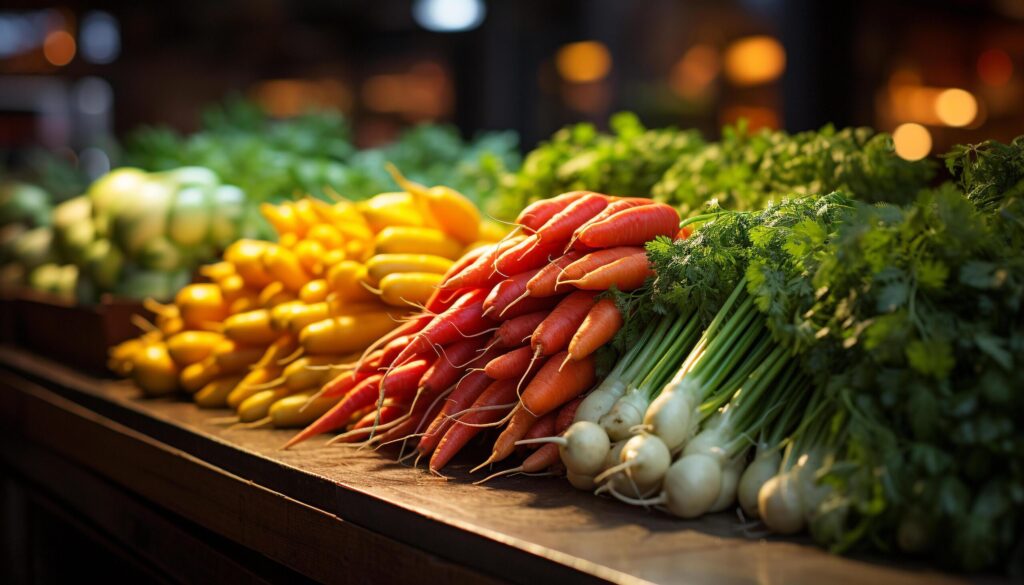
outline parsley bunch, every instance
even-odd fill
[[[751,133],[744,123],[723,129],[722,139],[702,149],[683,153],[652,189],[656,198],[679,207],[684,217],[696,213],[710,200],[724,208],[735,210],[762,209],[771,202],[795,195],[822,194],[839,191],[860,200],[902,203],[909,201],[934,175],[930,161],[908,162],[896,156],[890,135],[865,128],[848,128],[837,130],[831,126],[791,135],[781,131],[763,130]]]

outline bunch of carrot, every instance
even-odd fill
[[[324,385],[320,395],[340,397],[335,406],[289,441],[286,448],[319,434],[348,429],[333,441],[389,443],[414,441],[416,457],[429,457],[430,470],[439,471],[475,437],[489,428],[501,429],[483,466],[509,458],[519,442],[560,433],[572,422],[577,399],[595,384],[594,352],[613,338],[624,322],[614,301],[600,296],[613,287],[625,292],[640,287],[652,274],[642,245],[657,236],[676,235],[680,218],[674,208],[645,198],[620,198],[580,190],[532,204],[518,216],[517,231],[526,232],[474,250],[454,263],[420,312],[367,349],[360,360]],[[515,471],[536,472],[559,464],[558,449],[549,444],[536,450]]]

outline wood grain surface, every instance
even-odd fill
[[[4,404],[11,398],[0,396],[0,410],[33,441],[48,441],[39,424],[53,429],[72,425],[75,417],[96,417],[115,426],[113,437],[97,438],[83,430],[75,445],[50,445],[130,487],[160,492],[181,514],[316,579],[330,578],[331,567],[352,561],[328,542],[304,541],[315,523],[336,519],[380,540],[359,554],[372,555],[383,567],[403,561],[389,556],[389,543],[398,543],[468,570],[462,575],[443,562],[437,563],[449,582],[489,577],[521,583],[606,581],[624,583],[759,584],[888,584],[959,583],[962,579],[923,568],[832,556],[803,540],[767,537],[732,514],[718,514],[687,522],[573,490],[564,480],[528,477],[505,478],[484,486],[472,486],[467,471],[472,461],[457,461],[447,479],[395,463],[392,454],[324,444],[319,438],[288,452],[278,448],[292,433],[273,430],[231,430],[210,421],[229,413],[199,409],[185,400],[144,400],[130,383],[97,380],[13,348],[0,348],[0,364],[14,377],[3,384],[21,391],[34,384],[56,395],[74,415],[53,414],[35,397],[18,405]],[[323,564],[287,558],[304,550],[323,555]],[[250,485],[259,495],[233,495],[240,481]],[[153,469],[153,449],[174,454]],[[198,477],[202,490],[177,478]]]

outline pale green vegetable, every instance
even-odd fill
[[[92,209],[97,232],[102,236],[110,235],[112,218],[117,213],[124,203],[133,199],[148,180],[148,174],[139,169],[126,167],[113,170],[99,178],[91,185],[86,194],[92,202]]]
[[[123,202],[113,221],[115,241],[130,258],[140,253],[149,241],[166,235],[167,217],[175,195],[174,184],[155,178],[144,183],[132,199]]]
[[[244,192],[237,187],[230,185],[224,185],[217,188],[213,193],[210,236],[210,242],[221,249],[237,239],[240,223],[245,214],[246,197]]]
[[[174,183],[180,188],[193,187],[208,188],[212,188],[216,187],[220,184],[220,180],[215,172],[205,167],[197,166],[186,166],[167,171],[161,173],[157,173],[160,177]]]
[[[185,187],[178,192],[171,210],[169,220],[168,237],[180,246],[194,246],[206,240],[210,227],[212,210],[210,204],[212,198],[209,189],[198,187]]]
[[[180,273],[170,273],[163,271],[139,269],[134,267],[126,270],[114,289],[114,293],[120,296],[131,298],[145,298],[150,297],[163,301],[170,300],[181,286],[186,284],[181,282]]]
[[[167,238],[162,236],[148,240],[137,256],[138,264],[146,269],[157,270],[165,272],[174,271],[183,265],[183,255],[180,249]]]
[[[23,223],[33,226],[42,226],[49,225],[50,203],[50,198],[46,191],[36,186],[24,183],[14,182],[0,184],[0,225],[11,223]]]
[[[26,270],[31,270],[41,265],[55,260],[55,255],[53,247],[53,230],[48,227],[39,227],[26,232],[18,238],[14,244],[13,255],[16,260],[25,266]]]
[[[124,257],[121,251],[108,240],[100,239],[90,244],[85,256],[85,267],[91,281],[100,288],[106,290],[113,289],[120,278],[124,264]]]

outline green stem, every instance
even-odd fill
[[[694,313],[688,320],[682,331],[678,333],[669,348],[651,371],[640,384],[639,388],[642,393],[652,399],[656,396],[667,383],[679,365],[680,360],[692,349],[697,340],[699,332],[699,319]]]

